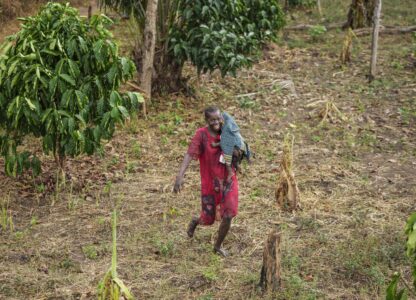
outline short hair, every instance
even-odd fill
[[[217,111],[220,112],[220,109],[218,107],[214,106],[210,106],[204,109],[204,115],[206,119],[208,118],[209,114],[211,114],[217,112]]]

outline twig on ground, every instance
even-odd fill
[[[253,93],[249,93],[237,95],[234,97],[238,98],[247,97],[253,96],[259,94],[259,92],[251,92]]]

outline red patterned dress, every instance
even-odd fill
[[[222,152],[220,147],[212,147],[212,143],[218,143],[220,140],[220,135],[213,136],[208,132],[208,127],[204,127],[198,129],[193,137],[187,152],[193,158],[199,160],[200,164],[201,188],[201,203],[200,224],[205,225],[210,225],[214,223],[215,219],[216,206],[220,203],[220,211],[221,217],[233,217],[237,215],[238,207],[238,182],[234,171],[231,184],[225,185],[224,181],[227,177],[226,165],[219,160]]]

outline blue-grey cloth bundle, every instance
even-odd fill
[[[222,116],[224,120],[224,124],[221,130],[221,138],[220,145],[222,150],[224,154],[225,161],[228,165],[232,163],[232,159],[233,153],[235,149],[243,151],[243,156],[249,160],[250,158],[250,151],[247,143],[246,143],[241,135],[239,127],[231,115],[226,112],[222,112]]]

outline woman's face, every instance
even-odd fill
[[[218,133],[220,132],[223,121],[220,111],[215,111],[217,112],[209,113],[206,119],[206,121],[209,127],[213,132]]]

